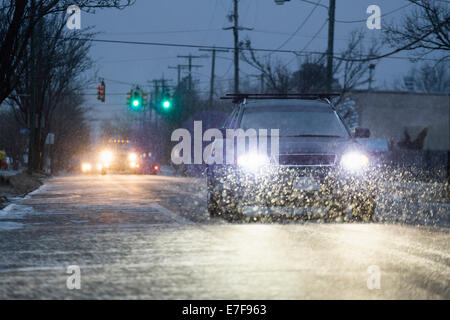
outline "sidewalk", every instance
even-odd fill
[[[38,188],[42,185],[43,181],[47,176],[40,174],[35,174],[31,175],[31,176],[24,172],[18,171],[0,171],[0,210],[8,204],[8,199],[19,196],[23,196],[32,191]]]

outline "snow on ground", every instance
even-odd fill
[[[24,225],[20,223],[12,222],[0,222],[0,231],[2,231],[13,230],[22,228]]]
[[[22,172],[22,170],[0,170],[0,176],[13,176]]]
[[[12,203],[4,208],[3,210],[0,210],[0,220],[9,219],[19,219],[23,218],[24,215],[28,214],[32,214],[34,211],[32,207],[23,205],[20,205]]]

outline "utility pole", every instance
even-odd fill
[[[233,19],[234,25],[230,27],[222,28],[225,30],[233,30],[234,40],[234,93],[239,93],[239,31],[242,30],[252,30],[252,28],[240,27],[239,28],[239,23],[238,4],[239,0],[233,0],[234,2],[234,8],[233,15],[231,15],[232,19]]]
[[[201,51],[205,51],[212,52],[211,74],[210,80],[210,84],[209,103],[211,107],[213,103],[214,88],[215,72],[215,66],[216,52],[228,52],[228,50],[220,49],[216,49],[215,47],[212,49],[198,49]]]
[[[239,19],[238,12],[238,0],[234,0],[234,26],[233,30],[234,40],[234,62],[235,66],[234,85],[234,93],[239,93],[239,40],[239,34],[238,17]]]
[[[181,65],[179,64],[175,67],[169,66],[168,69],[176,69],[177,71],[177,85],[178,87],[181,81],[181,71],[183,68],[187,68],[189,66],[185,65]]]
[[[180,58],[187,58],[188,60],[188,66],[187,64],[189,74],[188,75],[188,90],[191,91],[192,89],[192,68],[198,68],[203,66],[201,65],[193,65],[192,62],[193,59],[204,58],[204,56],[194,56],[191,54],[190,54],[186,56],[177,56]]]
[[[336,0],[330,0],[329,9],[328,37],[327,61],[327,84],[326,88],[329,93],[332,89],[333,79],[333,67],[334,45],[334,34],[335,16],[336,4]]]

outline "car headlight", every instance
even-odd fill
[[[102,162],[106,163],[110,163],[112,161],[113,157],[113,156],[112,152],[108,151],[102,151],[100,155],[100,157],[102,161]]]
[[[266,155],[256,154],[244,154],[246,155],[242,155],[237,158],[237,165],[245,169],[252,170],[256,170],[270,163],[270,159]]]
[[[85,172],[90,172],[92,168],[91,164],[89,163],[82,163],[81,168],[82,172],[87,173]]]
[[[137,158],[137,154],[134,153],[130,153],[128,156],[128,158],[130,162],[135,162]]]
[[[343,168],[349,171],[359,171],[363,169],[369,165],[369,158],[364,154],[360,152],[354,151],[356,152],[350,152],[343,155],[341,159],[341,164]]]

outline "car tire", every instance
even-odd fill
[[[207,208],[210,218],[214,218],[221,217],[230,222],[241,221],[243,217],[241,204],[240,200],[233,195],[233,193],[228,190],[223,190],[223,188],[218,188],[216,180],[211,177],[207,177]]]
[[[242,201],[239,196],[234,192],[230,190],[225,190],[225,196],[222,200],[223,208],[223,214],[225,219],[230,222],[239,222],[244,220],[244,215],[243,211],[244,205]]]
[[[209,176],[207,176],[207,208],[210,218],[214,218],[220,216],[222,212],[222,200],[220,191],[218,191],[216,184],[217,183],[213,177]]]
[[[207,207],[210,218],[214,218],[220,216],[221,214],[221,209],[220,205],[221,203],[220,199],[220,195],[216,190],[208,188],[207,195]]]
[[[336,201],[329,205],[328,210],[328,216],[327,214],[324,220],[328,222],[335,222],[344,221],[345,219],[346,210],[346,206],[345,202],[338,202]]]

